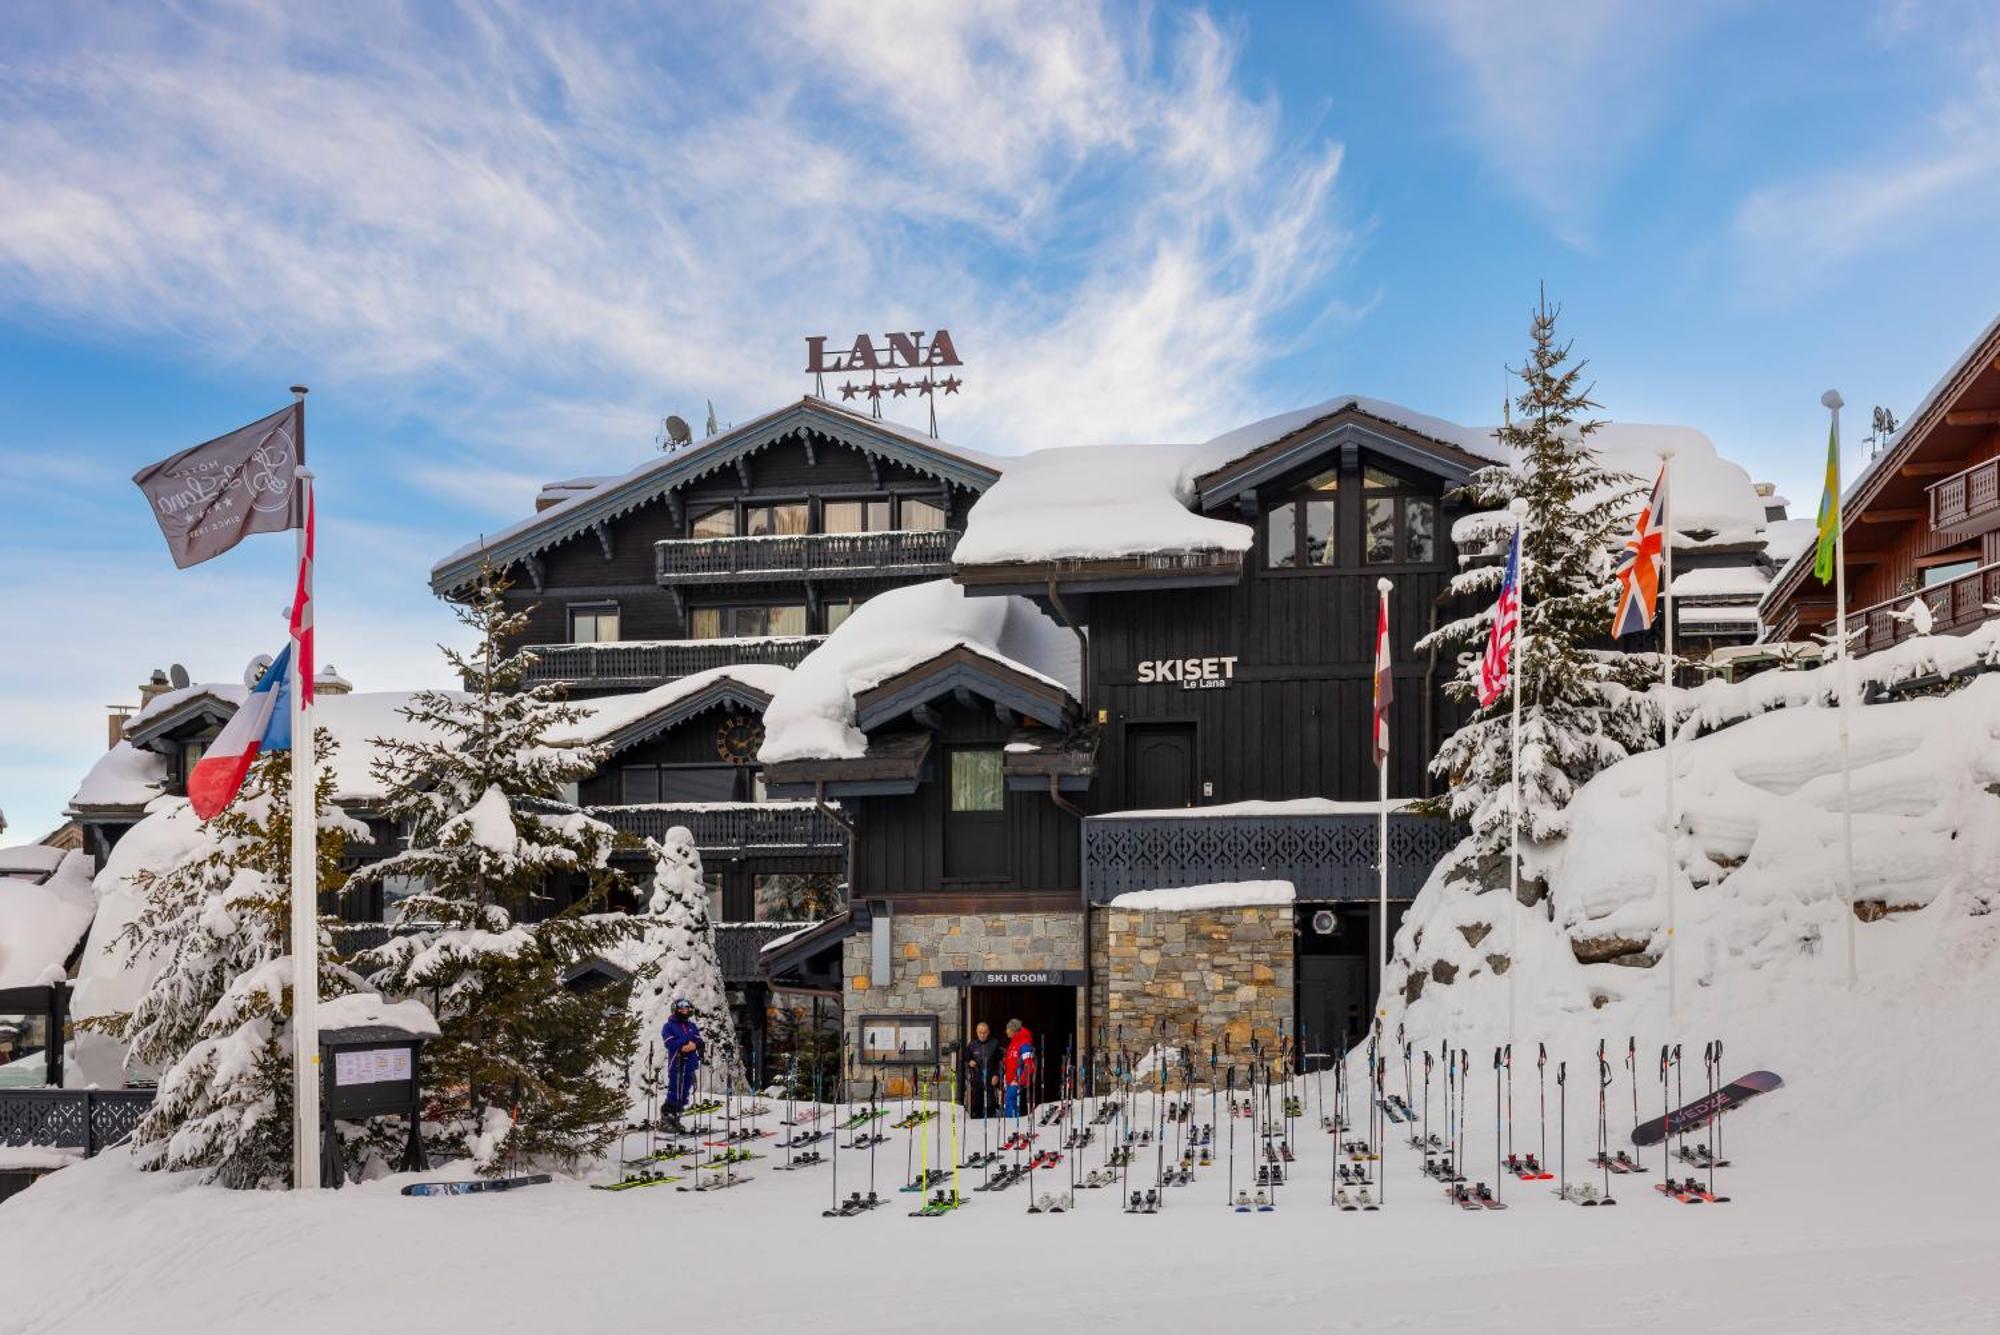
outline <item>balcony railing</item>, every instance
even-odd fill
[[[1983,623],[1994,615],[1985,604],[2000,604],[2000,562],[1970,572],[1955,579],[1867,607],[1850,614],[1850,631],[1857,620],[1863,627],[1855,652],[1860,655],[1883,649],[1918,634],[1908,613],[1912,603],[1920,598],[1930,609],[1933,634],[1961,633]]]
[[[1185,815],[1097,816],[1084,820],[1084,882],[1090,902],[1103,903],[1125,892],[1261,879],[1291,881],[1300,900],[1368,899],[1378,894],[1378,816],[1366,813],[1202,815],[1197,807]],[[1389,817],[1391,898],[1413,899],[1435,865],[1456,842],[1461,833],[1443,819],[1396,813]]]
[[[881,532],[831,533],[662,540],[656,543],[656,576],[659,583],[770,580],[797,578],[860,577],[949,574],[952,554],[961,535],[957,530],[894,530]]]
[[[2000,527],[2000,458],[1980,462],[1929,486],[1931,529],[1941,535],[1972,536]]]
[[[821,636],[665,641],[640,641],[532,646],[536,659],[524,678],[529,685],[558,682],[574,685],[626,689],[644,689],[700,671],[742,664],[772,664],[793,668],[823,640]]]
[[[740,853],[764,850],[845,855],[847,833],[832,817],[811,802],[778,801],[759,803],[698,803],[595,806],[588,808],[589,814],[634,837],[660,839],[674,826],[686,826],[703,854]]]

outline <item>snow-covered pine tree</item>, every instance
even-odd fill
[[[1564,833],[1565,808],[1578,786],[1603,768],[1658,741],[1657,713],[1642,692],[1658,663],[1610,649],[1608,632],[1615,599],[1614,556],[1631,521],[1634,479],[1604,468],[1589,441],[1599,423],[1586,415],[1595,407],[1580,379],[1587,362],[1569,363],[1570,344],[1556,342],[1557,309],[1542,299],[1532,317],[1530,357],[1516,373],[1523,384],[1500,436],[1514,463],[1482,470],[1461,490],[1463,498],[1489,511],[1503,511],[1517,496],[1527,504],[1518,677],[1521,685],[1522,838],[1525,844],[1544,844]],[[1439,804],[1450,817],[1469,823],[1472,838],[1454,860],[1454,870],[1485,888],[1504,884],[1512,794],[1511,693],[1504,693],[1491,707],[1477,710],[1441,747],[1430,768],[1450,784]],[[1459,572],[1449,590],[1477,608],[1417,642],[1418,651],[1435,648],[1458,659],[1459,669],[1445,688],[1455,699],[1476,703],[1478,673],[1504,568],[1489,564]],[[1484,525],[1485,536],[1511,541],[1512,517],[1502,512]]]
[[[655,866],[654,881],[640,937],[626,947],[623,957],[636,975],[629,1002],[638,1031],[638,1043],[628,1081],[628,1099],[634,1116],[645,1117],[666,1061],[660,1032],[677,997],[691,1000],[707,1048],[707,1078],[730,1086],[741,1080],[742,1070],[734,1026],[716,946],[703,867],[691,833],[683,826],[670,828],[663,841],[647,841]]]
[[[292,1162],[292,1111],[290,903],[290,752],[273,752],[258,760],[237,799],[203,827],[204,844],[169,869],[141,871],[134,879],[142,907],[121,937],[132,964],[157,962],[158,970],[132,1011],[105,1024],[129,1043],[128,1065],[161,1070],[156,1100],[134,1131],[135,1154],[142,1168],[201,1171],[209,1181],[240,1188],[290,1186]],[[322,729],[315,734],[321,767],[316,778],[318,886],[323,893],[341,889],[341,851],[347,838],[366,838],[366,831],[332,805],[331,736]],[[332,961],[329,936],[321,929],[319,985],[323,999],[357,990],[358,978]]]
[[[464,692],[420,691],[402,712],[430,736],[380,740],[376,772],[389,794],[384,810],[407,832],[407,848],[356,873],[357,884],[403,878],[417,890],[399,902],[393,938],[354,961],[374,988],[430,1003],[443,1032],[426,1046],[423,1063],[432,1139],[461,1142],[489,1173],[517,1155],[572,1165],[610,1145],[626,1109],[621,1079],[635,1035],[621,989],[577,992],[563,986],[570,968],[615,950],[637,932],[631,917],[603,912],[624,877],[608,864],[615,831],[561,804],[564,786],[594,772],[600,753],[559,739],[585,712],[562,701],[559,687],[524,685],[533,654],[507,650],[526,628],[527,614],[506,608],[507,580],[489,565],[456,613],[475,638],[472,652],[443,649],[449,668],[468,685]]]

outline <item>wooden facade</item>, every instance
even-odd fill
[[[1862,627],[1859,653],[1878,649],[1911,632],[1888,614],[1921,595],[1931,604],[1940,632],[1967,630],[1985,620],[1986,588],[2000,560],[2000,510],[1986,499],[1981,487],[1999,479],[1990,465],[2000,458],[2000,322],[1995,322],[1951,369],[1884,451],[1844,488],[1843,516],[1849,625]],[[1762,609],[1766,641],[1796,641],[1829,631],[1835,615],[1833,587],[1814,578],[1812,549],[1808,547],[1775,582]]]

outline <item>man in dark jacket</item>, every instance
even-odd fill
[[[1032,1110],[1037,1064],[1032,1032],[1019,1019],[1008,1019],[1005,1029],[1009,1037],[1003,1061],[1003,1071],[1005,1083],[1005,1114],[1010,1117],[1025,1115]]]
[[[668,1131],[679,1132],[684,1130],[680,1118],[687,1106],[695,1083],[695,1077],[705,1054],[705,1044],[695,1019],[692,1001],[680,997],[673,1004],[670,1016],[662,1028],[663,1049],[666,1055],[668,1075],[663,1103],[664,1118]]]
[[[997,1112],[1000,1100],[1001,1066],[1003,1047],[986,1022],[982,1021],[976,1025],[973,1039],[967,1043],[965,1051],[965,1083],[968,1113],[972,1118],[985,1118]]]

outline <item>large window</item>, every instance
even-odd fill
[[[699,640],[803,635],[807,633],[805,606],[797,604],[780,605],[751,605],[693,608],[690,613],[690,637]]]
[[[738,767],[730,765],[640,765],[621,767],[622,801],[627,804],[723,802],[736,800],[736,778]]]
[[[1435,500],[1428,496],[1414,493],[1403,479],[1371,467],[1364,472],[1365,513],[1364,557],[1368,564],[1424,564],[1435,560],[1437,511]]]
[[[752,536],[797,535],[809,532],[808,507],[804,501],[772,504],[746,505],[743,510],[743,533]]]
[[[844,598],[827,600],[824,604],[825,631],[830,633],[837,629],[861,604],[865,599],[861,597]]]
[[[1295,498],[1272,508],[1266,519],[1266,541],[1267,563],[1273,568],[1322,567],[1334,565],[1338,560],[1337,537],[1338,474],[1330,470],[1309,480]]]
[[[943,530],[946,526],[946,514],[942,507],[930,501],[905,496],[899,499],[900,527],[906,530]]]
[[[830,533],[848,533],[885,531],[892,527],[892,505],[888,498],[851,500],[829,500],[822,503],[822,531]]]
[[[569,607],[570,642],[579,644],[616,642],[620,639],[620,609],[616,603],[573,605]]]
[[[736,511],[734,505],[724,505],[701,513],[692,517],[689,530],[691,537],[701,539],[729,537],[737,534]]]

